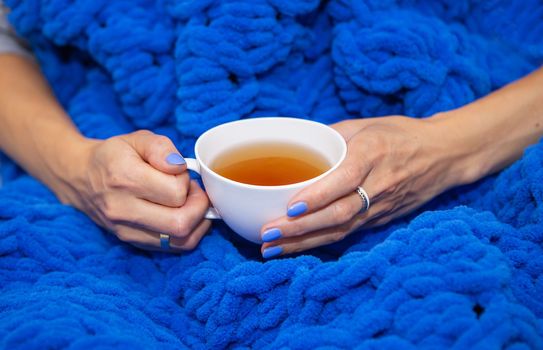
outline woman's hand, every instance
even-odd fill
[[[86,139],[77,129],[55,98],[34,62],[18,55],[0,55],[0,148],[27,171],[52,189],[62,202],[73,205],[87,214],[98,224],[116,234],[119,239],[145,249],[159,249],[159,233],[171,235],[170,244],[172,252],[194,248],[210,226],[210,222],[202,218],[208,207],[208,198],[195,182],[190,182],[183,159],[169,139],[145,130],[108,139],[104,141]]]
[[[152,250],[160,250],[159,233],[171,235],[170,242],[171,251],[189,250],[194,248],[209,228],[211,223],[203,218],[209,205],[207,196],[195,181],[190,181],[184,160],[168,137],[156,135],[148,131],[139,131],[130,134],[114,137],[104,141],[88,141],[79,154],[79,160],[71,170],[63,173],[70,173],[62,184],[53,187],[57,195],[63,202],[71,204],[88,214],[96,223],[112,232],[121,240],[141,248]]]
[[[416,119],[398,116],[351,120],[332,125],[347,141],[348,150],[346,158],[338,169],[326,177],[298,193],[290,202],[287,215],[264,225],[262,232],[263,241],[262,254],[266,258],[278,255],[297,252],[339,241],[358,228],[382,225],[415,209],[440,193],[453,186],[470,181],[473,175],[468,164],[471,145],[458,143],[462,138],[454,135],[454,130],[442,126],[439,121]],[[362,197],[354,191],[361,185],[369,196],[371,203],[369,210],[364,212]]]

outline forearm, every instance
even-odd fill
[[[526,147],[537,142],[543,135],[543,68],[540,69],[523,78],[472,103],[455,110],[438,114],[428,120],[445,130],[444,137],[445,143],[450,145],[448,152],[463,154],[457,158],[462,159],[461,164],[463,168],[464,177],[459,180],[460,184],[472,182],[502,169],[513,162],[521,156]]]
[[[85,147],[88,142],[79,132],[56,100],[35,63],[28,59],[21,56],[5,54],[0,56],[0,149],[13,159],[27,171],[54,190],[64,185],[67,178],[71,177],[70,172],[76,170],[77,164],[73,164],[81,147]]]

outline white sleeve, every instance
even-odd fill
[[[13,53],[22,55],[28,57],[33,57],[30,51],[22,39],[19,38],[14,31],[7,20],[7,14],[8,10],[4,7],[2,1],[0,1],[0,54],[7,53]]]

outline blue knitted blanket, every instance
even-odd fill
[[[543,347],[543,142],[528,149],[520,160],[495,176],[442,195],[411,216],[378,229],[355,233],[344,241],[291,258],[262,262],[258,246],[243,241],[219,222],[194,251],[180,256],[140,251],[116,240],[77,210],[60,204],[48,189],[12,165],[2,167],[7,182],[0,192],[0,349],[112,348],[145,349],[163,348],[420,349],[534,349]],[[538,0],[446,0],[436,1],[414,0],[224,0],[7,0],[14,28],[31,43],[38,59],[59,100],[85,135],[101,139],[144,127],[172,138],[185,155],[191,155],[195,138],[210,127],[235,119],[271,115],[302,117],[329,123],[343,119],[395,114],[423,117],[466,104],[533,70],[543,62],[543,4]]]

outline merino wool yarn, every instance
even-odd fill
[[[381,228],[356,233],[339,243],[292,257],[262,261],[258,247],[239,238],[219,222],[194,251],[179,255],[145,252],[122,243],[96,225],[81,212],[61,204],[47,188],[12,165],[3,165],[4,186],[0,191],[0,348],[7,349],[217,349],[221,348],[262,349],[543,349],[543,143],[530,147],[521,159],[497,175],[445,193],[412,215]],[[7,0],[11,21],[19,34],[28,40],[57,97],[83,134],[100,139],[143,128],[171,137],[184,155],[192,155],[195,138],[211,127],[235,119],[273,115],[300,117],[331,123],[339,120],[393,114],[423,117],[466,104],[537,68],[543,61],[543,4],[538,0],[329,0],[154,0]]]

